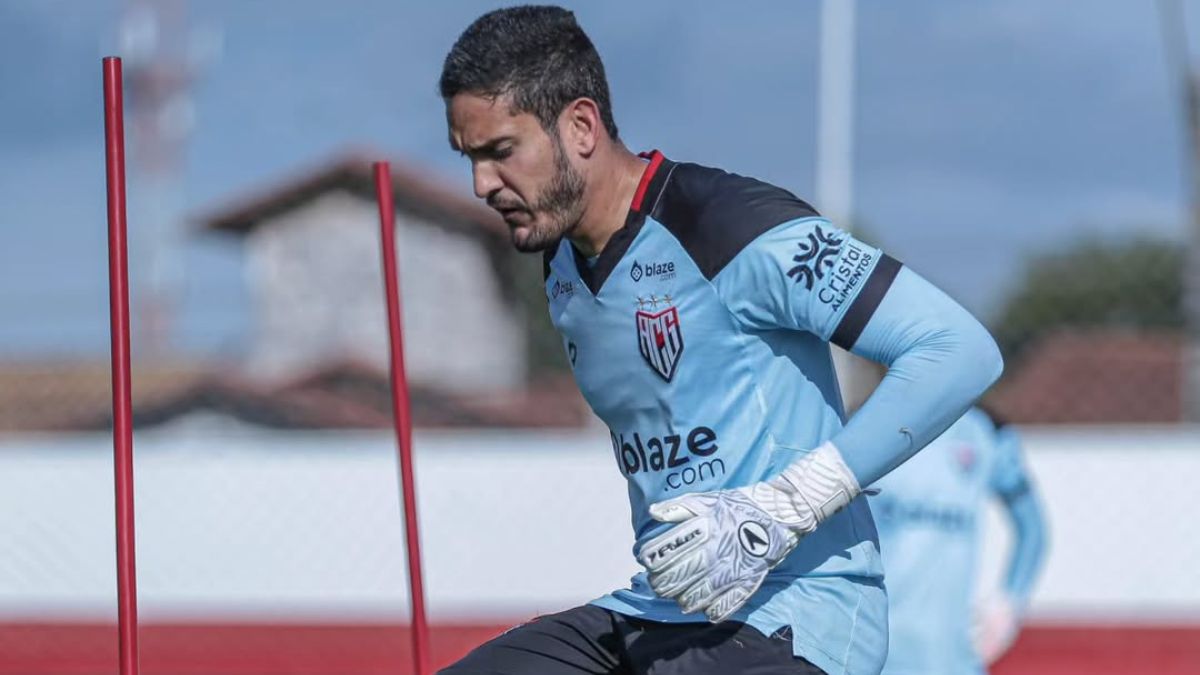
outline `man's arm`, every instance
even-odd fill
[[[1005,590],[1023,608],[1027,602],[1037,575],[1044,563],[1047,545],[1046,521],[1040,500],[1025,462],[1022,444],[1019,436],[1010,425],[998,428],[995,437],[998,455],[989,483],[993,494],[1001,500],[1014,530],[1015,542],[1005,578]]]
[[[976,632],[976,647],[984,663],[992,663],[1008,649],[1017,636],[1021,619],[1029,600],[1035,580],[1043,565],[1047,548],[1046,521],[1041,504],[1024,463],[1019,437],[1011,427],[998,428],[995,439],[997,455],[989,481],[990,490],[1002,503],[1014,533],[1013,549],[1009,557],[1001,593],[996,597],[988,599],[978,612]]]
[[[888,366],[888,371],[878,387],[839,433],[832,440],[860,485],[870,485],[902,463],[951,426],[998,377],[1002,368],[1001,355],[992,337],[976,319],[944,293],[907,268],[901,268],[860,335],[850,347],[852,352]]]
[[[1027,604],[1035,581],[1044,563],[1047,547],[1046,522],[1040,502],[1035,493],[1027,491],[1021,494],[1010,496],[1002,496],[1014,535],[1014,547],[1009,559],[1004,585],[1005,592],[1016,601],[1022,611]]]
[[[818,218],[803,218],[775,227],[747,247],[714,281],[735,318],[749,329],[768,330],[783,328],[807,331],[889,368],[881,384],[832,441],[861,487],[873,483],[942,433],[999,377],[1003,364],[997,345],[983,326],[954,300],[899,262]]]
[[[750,330],[802,329],[890,367],[882,383],[841,432],[787,466],[778,476],[739,489],[680,496],[651,506],[650,514],[659,521],[681,523],[643,546],[638,555],[657,594],[676,598],[685,613],[703,609],[711,621],[723,621],[750,597],[766,576],[805,536],[860,494],[862,486],[875,482],[949,427],[999,375],[1003,365],[996,343],[973,317],[945,294],[891,258],[835,228],[822,218],[807,217],[784,223],[754,240],[712,280],[734,319]],[[731,529],[752,540],[730,548],[723,542]],[[722,556],[696,549],[709,543],[732,554]],[[747,536],[745,522],[757,523]]]

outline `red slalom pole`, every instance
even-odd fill
[[[413,470],[410,402],[404,363],[395,240],[395,215],[390,167],[387,162],[375,162],[373,166],[380,220],[383,269],[390,342],[390,355],[393,414],[398,447],[401,478],[401,490],[404,508],[412,622],[412,646],[414,675],[430,674],[428,629],[425,614],[418,522]]]
[[[126,225],[122,63],[119,57],[105,57],[103,64],[107,188],[111,347],[114,441],[114,471],[116,523],[119,648],[120,675],[136,675],[138,671],[136,576],[135,555],[130,352],[128,275]]]

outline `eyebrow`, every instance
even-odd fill
[[[505,142],[513,140],[513,137],[507,135],[492,139],[475,147],[459,147],[451,140],[451,148],[458,151],[460,155],[467,156],[489,155],[495,153],[498,145]]]

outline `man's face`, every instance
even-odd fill
[[[471,160],[475,194],[500,213],[510,229],[513,244],[519,251],[530,252],[547,249],[569,232],[580,220],[583,210],[584,178],[572,166],[558,134],[548,134],[533,114],[514,113],[508,96],[500,96],[493,99],[465,93],[455,96],[446,104],[451,146]]]

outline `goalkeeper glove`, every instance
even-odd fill
[[[658,596],[675,599],[684,613],[703,611],[712,623],[724,621],[746,603],[762,583],[768,572],[782,561],[806,535],[847,504],[860,493],[860,487],[835,446],[828,442],[792,463],[777,477],[741,488],[685,495],[652,505],[649,514],[658,521],[679,524],[643,545],[637,559],[648,571],[649,583]]]

